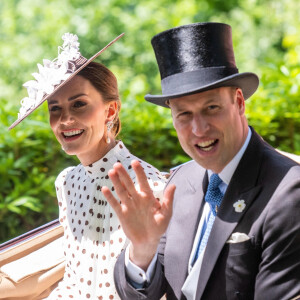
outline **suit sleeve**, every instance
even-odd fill
[[[161,237],[160,242],[158,246],[158,257],[155,268],[153,276],[147,286],[141,289],[136,289],[130,284],[126,274],[125,257],[125,251],[123,251],[118,258],[114,270],[114,278],[116,289],[119,295],[122,300],[129,300],[144,299],[159,300],[166,293],[169,288],[169,286],[164,274],[164,252],[166,241],[166,234]],[[170,184],[172,178],[179,168],[174,171],[167,182],[166,186]]]
[[[114,271],[114,279],[116,288],[119,295],[121,299],[126,300],[150,299],[154,300],[158,300],[162,297],[165,292],[166,288],[166,281],[163,272],[163,267],[160,258],[157,260],[154,274],[152,279],[148,286],[141,289],[136,289],[128,282],[125,269],[125,251],[122,251],[116,263]]]
[[[290,171],[274,193],[269,203],[270,204],[262,230],[263,241],[261,246],[262,248],[261,262],[259,268],[259,272],[256,278],[255,295],[255,300],[264,299],[291,299],[300,294],[300,168],[296,167],[290,170]]]

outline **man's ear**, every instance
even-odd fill
[[[242,90],[239,88],[236,89],[236,93],[235,95],[236,99],[240,114],[241,115],[245,114],[245,101]]]

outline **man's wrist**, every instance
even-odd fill
[[[147,270],[148,271],[145,271],[140,268],[133,263],[129,258],[129,247],[127,247],[125,251],[125,265],[127,277],[128,282],[135,288],[138,289],[142,288],[146,285],[145,284],[150,282],[152,278],[154,273],[157,260],[157,253],[156,253],[151,262]]]
[[[143,270],[146,271],[156,253],[158,244],[144,244],[139,246],[131,244],[130,243],[129,250],[129,259],[137,266]]]

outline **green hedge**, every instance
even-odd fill
[[[53,219],[57,217],[57,205],[55,196],[54,181],[57,173],[67,165],[77,163],[63,153],[50,130],[49,124],[45,123],[47,111],[45,110],[46,106],[39,110],[39,115],[34,112],[32,120],[29,118],[13,130],[8,131],[8,126],[14,121],[18,108],[9,104],[5,99],[2,99],[0,109],[0,128],[1,132],[0,149],[0,180],[1,184],[0,201],[0,241],[20,234]]]
[[[164,171],[189,159],[182,151],[174,130],[169,110],[155,106],[144,101],[144,95],[149,92],[153,94],[160,93],[160,79],[150,41],[153,36],[163,30],[173,27],[194,22],[209,21],[226,22],[233,26],[233,39],[237,63],[240,72],[251,71],[255,72],[262,78],[258,92],[246,102],[246,111],[250,124],[272,145],[286,151],[300,154],[300,109],[299,92],[300,78],[299,21],[300,2],[296,0],[211,0],[164,0],[160,1],[146,0],[142,1],[124,0],[52,0],[14,0],[0,2],[0,60],[1,70],[0,79],[0,122],[1,136],[0,169],[1,182],[0,205],[0,242],[20,234],[57,217],[57,209],[54,185],[54,181],[58,173],[67,166],[77,164],[77,159],[66,155],[60,148],[48,125],[48,112],[45,104],[14,129],[10,131],[6,129],[16,118],[20,100],[27,93],[21,85],[32,78],[30,74],[36,71],[36,64],[44,58],[54,58],[57,54],[57,46],[61,44],[61,35],[66,32],[76,33],[79,37],[83,56],[90,57],[114,37],[122,32],[126,33],[124,37],[102,54],[98,60],[108,66],[118,78],[122,103],[121,117],[123,128],[120,137],[133,153]]]

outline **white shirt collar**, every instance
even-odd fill
[[[224,168],[218,175],[227,186],[228,186],[233,174],[235,171],[250,141],[250,140],[252,133],[250,128],[248,126],[248,133],[245,141],[243,145],[239,151],[234,157]],[[214,171],[209,170],[208,169],[208,173],[209,179],[213,172]]]

